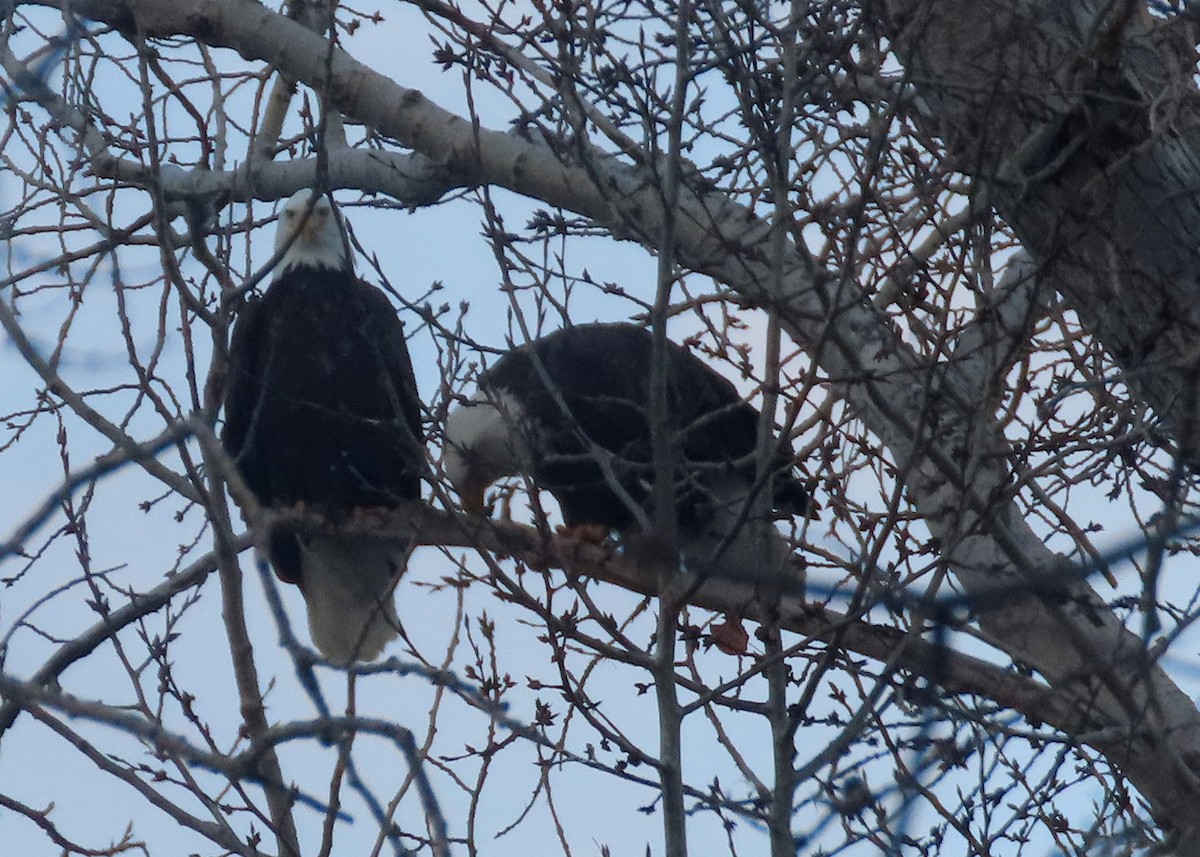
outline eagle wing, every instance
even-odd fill
[[[363,304],[368,316],[368,322],[374,329],[370,341],[377,344],[380,351],[379,358],[386,372],[390,388],[396,399],[395,404],[405,421],[412,441],[412,449],[406,450],[416,473],[424,469],[424,440],[420,400],[403,326],[396,314],[396,309],[382,291],[360,281]]]
[[[237,461],[242,453],[261,400],[263,321],[260,311],[261,298],[253,294],[239,308],[229,348],[224,397],[225,416],[222,443],[229,455]],[[249,481],[250,476],[244,473]]]

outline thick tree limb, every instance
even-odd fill
[[[1043,722],[1069,734],[1101,728],[1103,721],[1093,719],[1092,699],[1054,690],[1041,682],[975,657],[956,652],[894,627],[875,625],[804,600],[802,588],[775,594],[766,609],[752,579],[709,578],[689,593],[688,604],[705,609],[745,617],[760,623],[769,622],[814,641],[831,642],[847,650],[882,663],[893,659],[897,669],[923,679],[947,694],[975,694],[1020,712],[1028,721]],[[470,548],[518,558],[532,569],[561,569],[570,575],[607,582],[644,595],[659,596],[659,581],[655,571],[607,545],[599,545],[565,536],[549,537],[537,529],[509,521],[485,519],[441,511],[422,503],[409,503],[386,519],[340,525],[347,531],[361,530],[377,536],[393,531],[401,541],[414,537],[420,545]],[[323,519],[288,513],[264,513],[263,527],[280,520],[315,527],[324,526]],[[1114,736],[1101,736],[1107,743],[1097,748],[1110,753]]]
[[[944,139],[960,170],[975,177],[991,202],[1054,281],[1073,310],[1125,372],[1121,379],[1159,414],[1192,466],[1200,462],[1200,423],[1197,419],[1200,307],[1194,297],[1200,270],[1195,238],[1200,232],[1200,207],[1193,189],[1200,184],[1200,94],[1193,79],[1197,56],[1179,18],[1169,26],[1148,16],[1142,3],[1057,2],[1049,0],[1011,4],[890,0],[880,21],[903,60],[925,108],[918,116],[927,131]]]

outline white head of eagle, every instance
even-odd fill
[[[478,514],[484,511],[485,490],[496,480],[521,471],[527,465],[531,454],[524,441],[526,418],[517,397],[508,395],[502,390],[491,391],[479,390],[469,401],[449,413],[445,425],[446,442],[443,460],[443,466],[447,477],[458,493],[466,510]]]
[[[350,269],[341,224],[336,210],[327,195],[322,194],[313,201],[313,191],[306,188],[294,193],[282,206],[275,242],[275,253],[282,256],[275,270],[273,279],[277,279],[290,269],[297,267],[307,267],[315,269]]]

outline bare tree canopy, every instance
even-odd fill
[[[24,854],[825,854],[1200,853],[1200,722],[1196,654],[1200,365],[1200,133],[1193,4],[1114,0],[968,0],[403,3],[382,7],[324,0],[46,0],[8,4],[0,44],[5,119],[0,145],[1,326],[0,447],[0,839]],[[264,508],[221,443],[231,332],[272,278],[277,203],[310,186],[338,200],[357,276],[385,294],[402,322],[422,404],[427,466],[421,497],[369,518],[331,520],[305,507]],[[637,521],[615,533],[569,526],[535,466],[509,467],[490,488],[484,516],[455,492],[444,465],[446,423],[505,353],[550,333],[599,321],[635,324],[650,331],[643,509],[594,443],[586,452]],[[734,386],[758,424],[732,543],[758,545],[780,575],[693,563],[673,495],[666,380],[674,342]],[[418,544],[396,589],[397,639],[377,662],[333,665],[311,647],[299,593],[273,576],[263,549],[278,529]],[[764,525],[779,475],[801,480],[816,509]],[[594,372],[629,372],[629,354],[614,355]],[[567,382],[548,388],[550,403],[569,401]]]

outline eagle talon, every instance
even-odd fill
[[[561,536],[596,545],[605,543],[609,535],[609,528],[605,525],[593,523],[579,523],[577,524],[561,524],[556,527],[556,533]]]
[[[356,507],[350,511],[349,522],[371,529],[382,529],[388,522],[391,511],[385,508],[375,507]]]

